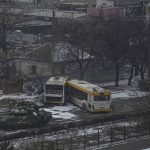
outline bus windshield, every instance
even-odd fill
[[[107,96],[101,95],[99,96],[94,96],[94,101],[101,101],[110,100],[110,96]]]
[[[62,96],[63,92],[63,86],[61,85],[46,85],[46,94],[61,94]]]

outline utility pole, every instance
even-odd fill
[[[51,69],[52,73],[53,77],[55,75],[54,64],[54,50],[56,42],[55,35],[56,33],[55,32],[56,18],[55,5],[54,1],[53,3],[52,16],[52,34],[53,36],[51,50],[51,67],[52,71]]]
[[[146,16],[147,14],[146,18],[147,16],[146,20],[147,18],[147,22],[148,36],[148,42],[149,40],[150,41],[150,12],[150,8],[146,8],[149,10],[145,13],[147,13]],[[149,43],[148,46],[148,77],[150,80],[150,42]]]

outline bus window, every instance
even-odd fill
[[[70,87],[68,87],[67,90],[67,94],[70,96],[78,98],[80,100],[87,100],[87,94],[77,89]]]
[[[46,85],[46,94],[62,94],[63,92],[63,86],[59,85]]]
[[[106,96],[102,95],[100,96],[94,96],[94,101],[101,101],[110,100],[110,96]]]

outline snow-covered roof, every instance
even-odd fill
[[[58,43],[57,43],[54,49],[54,59],[53,57],[54,61],[54,62],[58,62],[69,61],[75,61],[76,59],[77,58],[73,56],[76,55],[79,59],[84,60],[88,59],[90,56],[87,52],[82,52],[82,50],[77,49],[73,47],[69,44],[67,43],[60,42]],[[92,55],[91,59],[93,57]]]
[[[80,90],[89,94],[91,94],[95,93],[97,95],[100,93],[104,93],[105,91],[106,90],[94,84],[92,84],[88,82],[80,80],[70,80],[66,82],[68,83],[67,84],[76,88],[80,89]],[[107,91],[107,92],[111,93],[108,91]]]
[[[18,14],[22,14],[30,16],[39,17],[44,17],[53,18],[53,10],[51,9],[31,9],[29,8],[25,11],[22,9],[15,8],[15,10],[12,8],[10,8],[8,12]],[[69,11],[59,10],[55,10],[55,16],[56,18],[65,19],[77,19],[84,16],[87,16],[87,14],[83,12],[75,11]],[[0,13],[2,11],[1,7],[0,9]]]
[[[70,11],[56,10],[55,12],[55,16],[56,18],[67,19],[72,19],[72,18],[76,19],[87,15],[86,13],[74,11]],[[46,17],[53,18],[53,10],[47,9],[42,10],[44,9],[35,9],[33,10],[31,11],[33,12],[27,12],[26,15],[36,16],[41,17]]]
[[[22,22],[19,24],[17,25],[24,26],[41,26],[52,25],[52,22],[48,21],[40,20],[28,20],[24,22]]]
[[[55,77],[51,77],[47,80],[46,85],[64,85],[68,79],[68,77],[57,76]]]
[[[67,43],[58,42],[60,43],[56,43],[55,48],[53,50],[53,59],[54,63],[57,63],[69,61],[76,61],[76,57],[74,57],[72,53],[74,53],[74,55],[76,55],[79,59],[84,60],[88,59],[90,56],[87,52],[83,52],[80,50],[73,48],[70,44],[69,47]],[[43,44],[45,45],[41,45],[41,46],[30,51],[21,56],[21,58],[25,58],[25,59],[34,61],[43,62],[48,62],[48,63],[52,61],[52,55],[51,57],[52,52],[52,48],[51,44]],[[93,57],[94,56],[90,57],[93,58]]]

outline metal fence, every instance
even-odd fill
[[[104,127],[103,126],[91,129],[93,130],[92,131],[86,130],[75,131],[70,133],[68,131],[67,135],[66,132],[62,133],[62,135],[61,136],[56,138],[54,142],[55,142],[55,148],[53,149],[60,150],[74,150],[85,149],[85,150],[90,147],[92,147],[94,148],[102,146],[106,144],[111,144],[115,142],[123,141],[134,138],[138,138],[142,136],[149,135],[150,135],[150,122],[146,124],[136,123],[133,125],[132,126],[128,125],[116,125],[114,126],[108,125]]]

